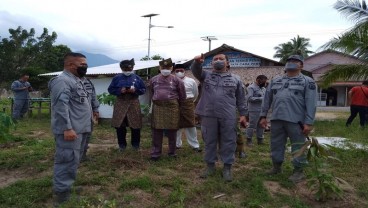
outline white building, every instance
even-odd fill
[[[111,82],[113,77],[121,72],[120,68],[119,63],[112,64],[100,66],[88,68],[86,77],[87,76],[95,86],[96,93],[97,95],[105,93],[108,93],[107,89]],[[148,61],[135,61],[134,71],[141,70],[145,70],[149,68],[158,67],[159,65],[159,60],[150,60]],[[100,110],[99,108],[101,118],[112,118],[113,107],[108,105],[100,105]],[[139,97],[139,99],[141,104],[149,104],[149,92]],[[40,76],[56,76],[62,73],[62,71],[58,71],[60,72],[55,72],[43,74],[38,75]]]

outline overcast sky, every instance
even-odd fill
[[[326,42],[352,26],[352,22],[347,21],[344,17],[333,8],[334,0],[221,0],[113,0],[96,1],[91,0],[0,0],[0,34],[2,38],[9,37],[8,29],[21,26],[25,29],[35,28],[38,36],[44,27],[58,34],[57,44],[65,44],[76,52],[80,50],[107,55],[117,60],[132,58],[139,59],[147,55],[148,45],[148,30],[149,20],[140,16],[153,13],[161,14],[152,18],[152,24],[159,26],[175,26],[171,29],[158,27],[151,28],[151,55],[159,54],[166,58],[170,57],[174,59],[192,59],[195,55],[208,51],[209,42],[200,39],[205,36],[215,36],[218,40],[212,41],[212,49],[220,46],[225,43],[236,48],[268,58],[272,59],[275,52],[274,47],[289,40],[298,35],[309,39],[312,46],[311,50],[315,51]]]

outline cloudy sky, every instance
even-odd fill
[[[88,0],[0,0],[0,34],[2,38],[9,37],[8,29],[21,26],[25,29],[35,28],[38,36],[44,27],[58,34],[57,44],[64,44],[76,51],[85,51],[104,54],[118,60],[134,57],[138,59],[147,55],[148,45],[148,18],[140,17],[147,14],[155,13],[160,15],[152,17],[152,25],[161,26],[175,26],[171,29],[158,27],[151,28],[151,55],[159,54],[164,57],[171,57],[175,59],[189,59],[200,53],[208,51],[209,42],[200,39],[205,36],[215,36],[218,40],[212,41],[212,49],[220,46],[224,43],[261,56],[273,59],[274,47],[299,35],[310,39],[312,46],[311,50],[315,51],[326,42],[352,26],[350,22],[334,9],[333,5],[337,0],[244,0],[147,0],[106,0],[102,1]]]

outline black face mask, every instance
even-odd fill
[[[77,75],[78,73],[79,77],[84,77],[85,76],[87,72],[87,68],[89,67],[86,66],[78,66],[77,71]]]
[[[259,84],[259,86],[260,88],[265,87],[265,83],[261,83],[263,84]]]

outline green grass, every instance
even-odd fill
[[[203,153],[194,152],[188,145],[184,138],[184,147],[177,152],[179,157],[175,159],[167,158],[167,139],[163,138],[165,143],[161,160],[153,163],[149,159],[150,155],[151,141],[149,126],[145,126],[142,131],[142,138],[141,151],[137,152],[128,147],[124,153],[117,152],[117,143],[114,129],[110,127],[109,123],[105,122],[95,127],[93,138],[91,142],[94,146],[88,153],[92,160],[81,164],[78,170],[77,181],[74,185],[83,187],[82,198],[77,201],[76,196],[63,207],[214,207],[312,207],[317,206],[326,207],[342,204],[346,202],[333,201],[322,204],[313,200],[311,193],[309,198],[297,193],[298,187],[286,180],[292,172],[290,153],[287,152],[282,174],[275,176],[268,176],[264,173],[271,167],[268,145],[260,146],[256,145],[252,148],[245,148],[248,156],[245,160],[236,158],[233,168],[234,180],[229,183],[223,182],[221,174],[222,164],[218,162],[215,175],[205,180],[198,177],[205,166],[203,160]],[[16,129],[11,132],[15,139],[2,144],[0,154],[0,174],[5,174],[20,179],[0,187],[0,207],[52,207],[52,174],[54,147],[54,141],[50,128],[50,121],[47,117],[39,119],[35,118],[27,118],[19,122]],[[368,200],[368,179],[366,175],[368,168],[368,152],[361,150],[344,150],[338,149],[334,156],[340,158],[341,162],[330,161],[327,170],[332,172],[336,176],[345,179],[356,190],[355,194],[345,195],[352,200],[344,207],[366,207]],[[334,121],[316,121],[315,130],[311,136],[335,136],[347,138],[354,142],[359,142],[368,145],[366,139],[367,129],[360,129],[356,120],[350,128],[345,127],[346,114]],[[286,192],[271,193],[265,185],[265,182],[275,182]],[[265,143],[269,144],[269,133],[266,133]],[[220,193],[225,195],[215,199]],[[130,143],[130,134],[127,139]],[[199,136],[202,147],[203,142]],[[111,146],[104,147],[107,143]]]

